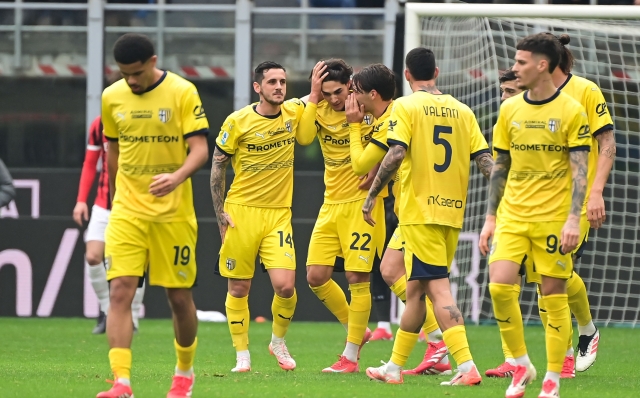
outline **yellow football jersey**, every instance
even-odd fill
[[[334,111],[328,102],[322,100],[317,104],[316,123],[317,134],[323,155],[325,168],[324,178],[325,186],[324,203],[333,204],[350,202],[366,198],[368,191],[357,188],[361,182],[352,169],[350,151],[350,132],[344,111]],[[361,141],[366,147],[372,140],[374,119],[371,114],[366,114],[361,126]],[[382,145],[385,141],[382,135],[379,140]],[[381,196],[386,196],[386,189],[381,192]]]
[[[395,101],[388,127],[388,145],[401,145],[408,149],[401,168],[400,209],[399,219],[400,225],[419,224],[436,224],[460,228],[463,222],[470,168],[470,160],[483,153],[489,153],[488,146],[471,109],[451,96],[444,94],[436,95],[419,91]]]
[[[372,138],[370,142],[375,145],[370,146],[365,144],[360,140],[362,123],[349,123],[350,134],[349,136],[350,144],[350,154],[352,167],[355,173],[359,175],[363,175],[369,172],[377,163],[381,162],[388,150],[386,142],[388,121],[392,108],[393,102],[392,100],[381,116],[374,121],[373,134]]]
[[[191,179],[186,180],[167,196],[157,197],[148,192],[153,176],[164,173],[171,173],[182,167],[187,155],[187,145],[185,139],[198,134],[208,134],[208,124],[202,104],[196,88],[192,83],[171,72],[165,72],[161,79],[142,94],[133,94],[123,78],[105,89],[102,96],[102,121],[106,138],[119,143],[118,172],[116,178],[116,191],[112,209],[114,213],[122,212],[134,217],[156,222],[166,222],[187,221],[195,218]]]
[[[497,152],[509,153],[511,158],[511,166],[504,194],[498,210],[498,217],[504,216],[514,220],[529,222],[564,221],[569,214],[571,202],[572,171],[568,152],[575,151],[590,150],[591,137],[586,113],[583,106],[566,93],[558,91],[550,98],[543,101],[533,101],[528,99],[526,92],[522,95],[508,99],[502,103],[493,136],[494,147]]]
[[[587,193],[582,211],[583,215],[586,215],[586,206],[589,196],[591,188],[595,179],[599,154],[599,145],[596,136],[608,130],[613,130],[613,122],[609,113],[606,101],[599,87],[594,82],[581,77],[570,74],[565,82],[559,89],[573,98],[582,104],[586,111],[589,125],[592,136],[591,143],[591,147],[589,156]]]
[[[282,103],[280,113],[272,116],[263,116],[256,112],[256,104],[249,105],[229,115],[223,124],[216,140],[216,145],[220,151],[232,157],[232,164],[235,174],[234,179],[226,198],[226,202],[250,206],[271,208],[290,207],[292,203],[293,183],[294,146],[297,126],[304,111],[305,104],[298,99],[291,99]]]

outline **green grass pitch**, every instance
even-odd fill
[[[252,323],[250,329],[252,360],[252,372],[247,374],[231,374],[230,369],[235,365],[235,356],[226,324],[199,323],[199,344],[195,363],[196,377],[194,397],[275,397],[284,398],[315,397],[362,398],[383,397],[503,397],[509,380],[484,378],[480,387],[443,387],[438,384],[449,378],[434,376],[406,377],[404,385],[387,385],[370,381],[363,372],[367,366],[380,366],[380,360],[389,360],[393,342],[371,342],[362,349],[360,374],[324,374],[319,370],[334,363],[342,350],[346,335],[344,329],[336,323],[292,323],[286,342],[299,367],[293,372],[283,372],[268,352],[267,345],[271,337],[270,323]],[[0,350],[0,396],[4,398],[15,397],[93,397],[110,386],[104,380],[111,377],[107,357],[108,347],[105,336],[96,336],[89,334],[94,321],[82,319],[28,319],[0,318],[0,329],[3,341]],[[637,370],[640,364],[637,343],[640,331],[632,329],[606,328],[601,330],[601,341],[598,359],[593,367],[572,380],[563,380],[560,395],[565,398],[613,397],[617,398],[637,396],[640,386]],[[172,327],[169,320],[142,320],[140,333],[134,338],[132,384],[136,398],[165,397],[170,385],[175,359],[172,340]],[[497,326],[468,326],[467,331],[473,356],[481,372],[503,362]],[[542,327],[528,326],[526,332],[529,353],[539,372],[538,380],[528,388],[527,397],[537,397],[545,370],[545,354]],[[421,360],[426,344],[420,342],[406,365],[413,367]]]

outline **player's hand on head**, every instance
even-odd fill
[[[487,216],[482,230],[480,235],[479,242],[479,247],[482,254],[486,256],[486,255],[490,254],[490,249],[489,242],[493,237],[495,232],[496,224],[495,219],[496,221],[496,216]]]
[[[153,181],[149,187],[149,192],[153,195],[158,197],[162,197],[174,191],[181,182],[178,178],[174,173],[166,173],[162,174],[156,175],[152,177]]]
[[[232,220],[228,213],[224,212],[222,212],[220,216],[218,218],[218,223],[221,236],[221,243],[224,243],[225,238],[228,227],[234,228],[236,226],[235,225]]]
[[[575,250],[578,245],[580,235],[579,218],[575,216],[569,216],[569,218],[566,222],[561,232],[561,238],[560,242],[562,251],[564,253],[570,253]]]
[[[319,61],[314,67],[312,71],[311,80],[311,92],[309,98],[311,101],[317,103],[322,96],[322,84],[324,80],[328,74],[326,71],[327,67],[323,61]]]
[[[76,206],[74,207],[73,214],[73,219],[78,225],[82,227],[83,225],[83,221],[88,221],[89,217],[88,207],[86,203],[82,202],[77,202]]]
[[[587,204],[587,218],[590,223],[591,228],[597,229],[600,228],[605,221],[606,220],[606,216],[604,200],[601,194],[594,193],[592,192],[589,197]]]
[[[345,103],[345,109],[346,119],[348,123],[362,123],[365,114],[364,105],[360,105],[355,97],[355,94],[351,93],[348,97]]]
[[[376,198],[374,197],[367,196],[363,205],[362,211],[364,220],[371,226],[375,226],[376,222],[375,221],[372,217],[372,211],[374,207],[376,202]]]

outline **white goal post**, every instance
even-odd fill
[[[638,234],[640,202],[640,6],[598,6],[481,4],[447,3],[443,4],[407,3],[405,7],[405,53],[416,47],[427,47],[434,51],[440,72],[437,83],[440,90],[453,96],[472,108],[489,143],[500,105],[499,72],[513,65],[516,43],[525,36],[534,33],[548,31],[558,35],[566,33],[572,38],[568,47],[576,58],[573,73],[592,80],[601,88],[614,121],[617,146],[617,157],[604,194],[607,216],[605,224],[598,230],[591,231],[584,256],[575,266],[587,286],[594,322],[604,325],[640,326],[640,246]],[[475,322],[491,321],[493,315],[487,286],[488,274],[485,257],[478,259],[472,240],[461,240],[456,255],[457,275],[452,274],[452,282],[457,288],[458,305],[466,317]],[[484,218],[487,184],[482,175],[472,166],[463,232],[467,237],[480,232]],[[538,320],[537,303],[534,286],[524,285],[521,301],[524,320]],[[410,88],[405,83],[404,94],[410,94]]]

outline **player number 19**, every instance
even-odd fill
[[[175,255],[174,258],[174,265],[178,265],[179,264],[184,265],[189,265],[191,251],[189,246],[179,247],[181,246],[174,246]]]

